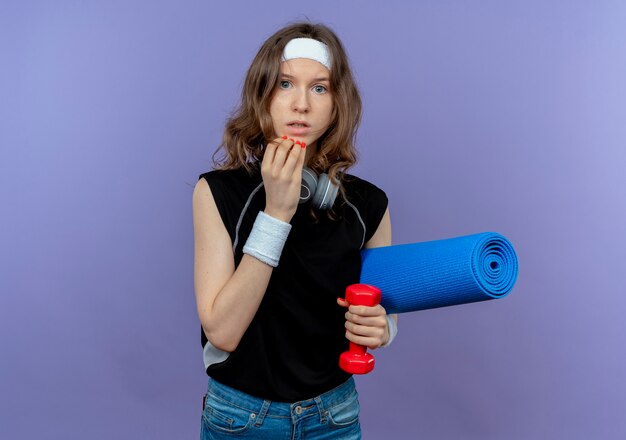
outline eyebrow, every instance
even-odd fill
[[[329,81],[329,78],[327,77],[317,77],[319,78],[314,78],[311,82],[325,81]],[[281,73],[281,76],[284,77],[292,79],[296,78],[295,77],[291,75],[285,73]]]

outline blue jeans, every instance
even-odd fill
[[[276,402],[255,397],[210,379],[203,409],[201,425],[201,440],[218,439],[230,439],[237,437],[256,439],[288,440],[311,439],[339,439],[346,440],[361,439],[359,417],[360,407],[353,377],[343,384],[317,397],[293,403]]]

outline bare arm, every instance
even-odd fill
[[[380,304],[374,307],[349,305],[349,309],[346,313],[346,327],[347,331],[346,336],[350,341],[374,349],[386,344],[389,339],[389,330],[386,318],[386,311]],[[366,249],[387,246],[391,246],[391,226],[389,210],[387,209],[375,233],[365,245]],[[338,303],[345,307],[349,304],[343,300],[338,299]],[[396,313],[392,317],[397,323],[398,317]]]
[[[236,271],[231,239],[223,223],[207,181],[201,178],[196,185],[193,195],[194,249],[194,286],[198,315],[207,339],[218,349],[229,352],[234,351],[255,315],[266,291],[273,268],[245,253]],[[295,212],[299,195],[302,166],[305,154],[298,145],[291,150],[293,143],[286,141],[279,145],[269,144],[262,166],[262,170],[266,193],[266,213],[288,223]]]
[[[196,185],[193,196],[194,242],[194,285],[198,315],[205,333],[211,344],[220,349],[229,352],[234,350],[253,318],[265,293],[273,268],[248,255],[244,255],[240,264],[235,272],[231,240],[221,218],[206,180],[200,179]]]

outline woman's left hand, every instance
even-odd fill
[[[338,298],[337,303],[343,307],[349,307],[345,315],[346,321],[345,325],[346,329],[346,338],[352,342],[373,349],[377,349],[386,343],[389,339],[389,330],[387,321],[385,308],[379,304],[372,307],[366,306],[350,305],[343,298]]]

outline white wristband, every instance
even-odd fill
[[[270,216],[260,210],[257,216],[250,234],[243,249],[244,253],[248,254],[273,267],[277,267],[284,245],[286,241],[292,225]]]
[[[397,323],[396,321],[391,315],[387,314],[386,317],[388,325],[389,333],[389,337],[388,341],[381,347],[387,347],[390,345],[397,334],[398,330],[397,329]]]

